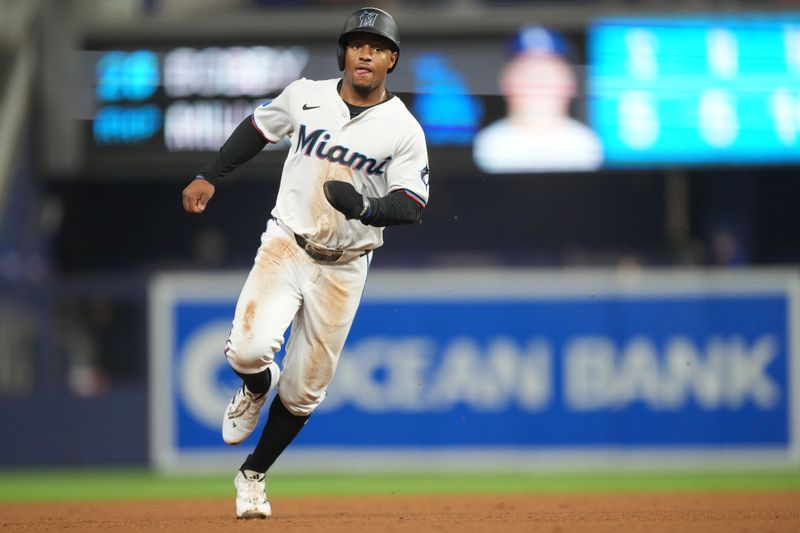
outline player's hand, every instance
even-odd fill
[[[353,185],[348,182],[333,180],[331,181],[326,181],[323,186],[325,196],[329,203],[337,210],[344,214],[347,219],[360,219],[367,211],[370,205],[365,203],[363,195],[357,192]]]
[[[205,179],[195,178],[183,191],[182,197],[183,203],[183,207],[186,212],[196,214],[202,213],[205,209],[208,203],[213,196],[215,191],[215,186]]]

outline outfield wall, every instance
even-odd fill
[[[328,397],[278,465],[283,469],[425,468],[454,469],[531,469],[624,466],[636,467],[786,465],[800,463],[800,359],[797,334],[800,278],[795,270],[641,271],[475,270],[373,270]],[[161,470],[228,468],[240,462],[256,439],[234,449],[223,444],[218,431],[221,414],[238,381],[225,362],[222,350],[244,274],[169,274],[154,277],[150,287],[150,460]]]

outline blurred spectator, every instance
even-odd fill
[[[99,319],[101,323],[105,321],[108,314],[108,307],[102,305],[87,309],[83,302],[72,300],[60,303],[58,322],[58,334],[59,346],[65,358],[65,376],[67,387],[71,392],[79,396],[87,397],[101,394],[107,391],[110,381],[101,367],[101,348],[99,339],[93,331],[92,323]]]
[[[111,295],[95,294],[90,296],[67,295],[59,301],[57,315],[57,342],[64,359],[64,377],[69,391],[76,395],[85,397],[101,395],[109,391],[111,386],[143,380],[145,366],[144,335],[142,326],[144,302]]]
[[[576,76],[567,58],[568,50],[563,37],[554,31],[540,27],[525,27],[515,35],[512,45],[513,57],[500,73],[499,84],[508,106],[507,116],[479,132],[474,141],[474,160],[484,172],[499,173],[594,170],[601,166],[603,157],[601,144],[595,133],[587,126],[569,116],[569,104],[576,94]]]
[[[729,225],[719,225],[712,230],[710,237],[710,261],[712,265],[719,266],[740,266],[746,264],[747,260],[747,255],[744,247],[736,232]]]

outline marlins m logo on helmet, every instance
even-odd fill
[[[359,27],[373,27],[378,17],[378,12],[366,11],[360,15]]]

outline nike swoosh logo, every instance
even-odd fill
[[[304,110],[309,110],[318,108],[321,106],[309,106],[306,104],[304,104],[302,108]]]

